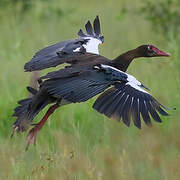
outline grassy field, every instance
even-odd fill
[[[111,0],[88,1],[78,0],[71,1],[59,0],[51,1],[37,1],[27,13],[20,15],[20,4],[15,7],[11,6],[0,9],[0,80],[1,84],[0,89],[0,163],[0,179],[17,180],[38,180],[42,179],[83,180],[107,180],[111,179],[118,180],[178,180],[180,176],[180,131],[180,51],[179,36],[175,39],[166,40],[161,33],[154,33],[149,23],[143,19],[143,15],[136,13],[143,3],[142,0],[131,1],[129,0]],[[154,122],[152,128],[147,127],[143,124],[141,131],[132,125],[129,129],[125,125],[106,118],[91,108],[95,98],[88,101],[82,104],[74,104],[62,107],[56,111],[38,135],[36,147],[31,146],[28,151],[25,151],[25,145],[27,133],[19,134],[15,135],[13,139],[10,138],[13,123],[15,119],[11,117],[13,110],[17,105],[17,101],[27,96],[26,86],[29,84],[30,73],[25,73],[23,69],[24,63],[28,61],[36,51],[48,45],[61,41],[77,37],[76,34],[81,27],[82,29],[88,19],[93,20],[97,14],[100,16],[103,34],[105,37],[105,43],[100,48],[100,53],[105,56],[112,58],[123,52],[136,47],[142,44],[152,44],[167,52],[171,53],[171,58],[141,58],[133,62],[128,71],[144,84],[151,89],[151,93],[163,104],[170,107],[176,107],[176,111],[169,111],[171,116],[164,118],[161,124]],[[35,121],[39,121],[47,109],[39,114]]]

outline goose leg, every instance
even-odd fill
[[[40,130],[48,119],[51,114],[60,106],[59,103],[55,103],[57,104],[52,105],[48,110],[40,122],[36,124],[33,124],[36,126],[34,127],[29,131],[27,141],[26,150],[27,150],[30,144],[31,143],[35,145],[36,143],[36,137],[39,130],[40,132]]]

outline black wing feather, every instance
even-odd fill
[[[87,39],[79,38],[80,39],[76,39],[62,42],[45,48],[36,53],[32,59],[28,62],[26,63],[24,67],[25,71],[32,71],[41,70],[46,68],[55,67],[60,64],[65,63],[70,60],[72,59],[76,59],[77,57],[78,56],[84,53],[84,48],[83,50],[82,44],[86,44],[87,43]],[[73,51],[77,48],[81,48],[81,51],[79,52],[75,52]]]
[[[94,36],[94,34],[92,26],[90,22],[89,20],[85,26],[86,30],[88,35],[93,36]]]
[[[79,36],[82,37],[87,37],[87,34],[86,36],[82,30],[81,28],[78,33]]]
[[[93,24],[94,28],[94,30],[95,34],[99,37],[101,35],[100,24],[99,18],[97,15],[96,17]]]
[[[138,100],[135,96],[132,106],[132,117],[134,124],[136,127],[141,128],[141,123],[140,116],[139,105]]]
[[[94,110],[95,109],[99,109],[98,110],[101,114],[103,111],[103,105],[107,104],[108,102],[106,101],[110,100],[111,102],[111,97],[113,97],[113,93],[114,94],[116,89],[115,88],[111,88],[109,89],[102,94],[101,93],[101,98],[98,98],[93,105]]]
[[[95,17],[93,24],[93,28],[90,21],[87,22],[85,26],[87,33],[88,34],[84,34],[84,32],[80,29],[78,33],[79,36],[82,37],[90,37],[95,38],[99,40],[103,43],[104,43],[104,36],[101,36],[101,31],[99,18],[97,15],[96,18]]]
[[[146,125],[151,126],[151,121],[148,111],[149,113],[147,106],[146,105],[146,101],[145,104],[142,98],[142,102],[140,99],[140,110],[142,118],[146,124]]]
[[[156,110],[162,115],[165,116],[169,116],[169,114],[160,107],[162,106],[156,106]]]
[[[124,111],[122,113],[122,120],[126,126],[127,124],[128,128],[130,126],[131,114],[131,102],[132,98],[130,97],[129,97],[127,102],[124,107]]]
[[[112,113],[112,109],[111,106],[114,101],[114,103],[115,105],[117,100],[118,102],[118,99],[115,99],[116,95],[115,96],[116,92],[115,90],[114,93],[111,94],[111,97],[106,100],[105,98],[106,102],[105,100],[103,104],[100,108],[99,111],[100,112],[104,114],[108,117],[111,117]]]
[[[108,115],[108,117],[111,117],[114,112],[115,112],[118,107],[120,103],[121,99],[125,97],[125,91],[124,93],[125,89],[122,90],[118,91],[116,91],[116,96],[115,94],[112,98],[112,100],[108,105],[106,109],[106,112],[103,113],[106,115]]]
[[[156,122],[162,122],[159,116],[152,105],[151,105],[150,101],[147,101],[147,106],[152,117]]]
[[[117,106],[114,112],[114,115],[111,116],[114,117],[117,121],[121,121],[120,120],[122,116],[122,113],[126,102],[128,98],[128,95],[126,93],[122,93],[125,94],[120,98],[119,102],[119,106]]]
[[[105,77],[103,72],[101,73],[98,72],[94,70],[91,71],[93,72],[82,72],[77,76],[69,78],[57,79],[49,79],[45,81],[44,82],[42,86],[46,88],[49,93],[53,96],[58,97],[62,97],[67,100],[75,103],[76,102],[81,102],[85,101],[102,92],[110,86],[112,82],[109,82]]]
[[[93,108],[97,110],[99,112],[106,115],[106,116],[115,118],[115,119],[119,120],[122,118],[123,121],[128,127],[130,124],[131,117],[136,127],[141,128],[141,117],[147,125],[151,125],[151,120],[149,115],[150,113],[152,117],[156,122],[161,122],[161,120],[157,112],[157,111],[161,114],[165,116],[169,115],[164,110],[162,105],[155,99],[149,94],[134,88],[130,85],[123,82],[120,83],[117,83],[114,88],[104,92],[103,94],[98,97],[93,106]]]

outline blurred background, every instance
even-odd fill
[[[159,180],[180,179],[180,173],[178,169],[180,165],[180,44],[180,0],[153,0],[149,1],[139,0],[93,0],[89,1],[81,0],[1,0],[0,6],[0,113],[0,179],[16,179],[20,180],[31,179],[52,179],[83,180],[90,179],[94,180],[125,179],[150,180],[155,179]],[[143,58],[135,60],[131,65],[128,71],[144,84],[151,89],[151,94],[163,104],[170,107],[176,107],[176,111],[169,111],[170,117],[162,117],[163,123],[159,124],[153,121],[153,128],[145,127],[144,122],[141,131],[133,126],[129,128],[124,125],[104,117],[91,108],[95,98],[81,104],[72,104],[58,109],[50,118],[37,137],[37,145],[31,147],[25,152],[25,144],[28,132],[17,134],[10,140],[10,136],[15,118],[11,117],[13,110],[17,105],[17,101],[27,96],[26,86],[29,85],[31,73],[25,73],[23,69],[24,64],[31,59],[35,52],[47,46],[60,41],[76,38],[78,30],[84,26],[88,19],[93,21],[96,15],[100,17],[102,33],[105,37],[105,42],[100,48],[100,53],[109,58],[113,58],[126,51],[143,44],[152,44],[165,51],[171,53],[171,58]],[[36,117],[35,122],[40,121],[47,108]],[[40,73],[44,74],[54,69],[49,69]]]

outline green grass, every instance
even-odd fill
[[[0,179],[36,180],[43,179],[73,179],[82,180],[91,179],[104,180],[115,179],[160,180],[179,179],[180,175],[178,168],[180,165],[180,131],[180,123],[179,119],[180,115],[180,49],[178,39],[173,39],[169,41],[165,40],[161,34],[153,33],[149,24],[145,21],[141,15],[135,15],[134,13],[142,4],[142,0],[136,0],[133,5],[132,1],[120,1],[116,0],[110,1],[105,0],[87,2],[82,0],[76,1],[54,0],[52,4],[48,1],[42,2],[38,1],[30,11],[26,13],[23,17],[18,15],[17,11],[12,11],[11,6],[0,10],[0,59],[1,64],[0,69],[0,107],[1,111],[0,116]],[[65,106],[59,109],[52,116],[37,137],[37,143],[36,147],[31,146],[27,152],[25,150],[25,145],[27,133],[17,134],[11,140],[9,137],[12,129],[12,125],[15,119],[11,117],[13,110],[17,105],[17,101],[27,96],[27,92],[25,87],[29,84],[30,73],[25,73],[23,69],[24,63],[28,61],[36,51],[50,44],[76,37],[77,31],[84,26],[85,22],[89,19],[93,20],[98,13],[102,23],[102,30],[105,37],[105,43],[100,49],[101,54],[110,58],[114,57],[127,50],[134,48],[139,45],[151,43],[164,50],[172,54],[171,58],[138,59],[132,63],[128,72],[135,76],[144,84],[151,89],[151,93],[164,105],[177,108],[177,111],[168,111],[172,115],[168,117],[162,117],[163,123],[159,124],[154,121],[152,129],[144,125],[140,131],[132,125],[129,129],[123,124],[110,120],[99,114],[91,108],[95,98],[84,103]],[[47,109],[47,108],[34,120],[38,122]],[[62,12],[58,14],[53,12],[56,8],[60,8]],[[122,14],[122,8],[127,8],[129,12]]]

